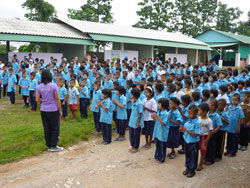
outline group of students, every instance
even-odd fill
[[[115,141],[124,141],[126,129],[129,128],[130,152],[135,153],[139,151],[141,134],[145,135],[145,144],[142,148],[146,150],[151,149],[151,143],[156,143],[155,160],[162,164],[167,157],[173,160],[177,155],[176,148],[181,147],[178,154],[185,154],[185,170],[182,174],[188,177],[193,177],[196,171],[202,170],[203,164],[210,165],[221,160],[223,156],[234,157],[239,149],[245,151],[249,143],[250,113],[250,67],[248,66],[240,72],[236,69],[229,68],[220,71],[216,63],[211,61],[206,66],[202,63],[193,67],[189,63],[182,64],[178,63],[176,58],[162,63],[159,59],[135,60],[129,61],[125,58],[121,63],[119,59],[116,63],[108,61],[102,62],[92,58],[91,62],[87,60],[79,63],[76,58],[69,64],[63,60],[60,64],[53,60],[44,69],[44,65],[41,61],[33,65],[33,71],[28,71],[30,63],[21,65],[22,73],[18,82],[11,64],[4,67],[0,80],[5,80],[2,85],[7,85],[11,103],[16,91],[16,84],[20,86],[25,105],[27,106],[27,95],[32,106],[32,110],[36,110],[36,104],[33,100],[36,87],[41,83],[41,72],[45,69],[50,70],[53,77],[53,82],[57,84],[62,107],[62,114],[61,121],[66,121],[68,105],[73,115],[73,120],[77,120],[77,110],[79,106],[81,118],[88,118],[88,108],[93,112],[95,129],[94,134],[102,133],[104,146],[111,143],[112,123],[114,121],[117,134]],[[226,151],[223,151],[227,132]],[[167,147],[171,150],[167,155],[166,151]],[[200,160],[197,159],[200,149]]]

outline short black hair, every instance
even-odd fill
[[[195,78],[193,82],[199,84],[200,85],[201,84],[201,80],[199,78]]]
[[[209,76],[213,78],[213,81],[217,81],[217,76],[214,74],[213,74]]]
[[[210,100],[211,105],[215,107],[217,110],[218,106],[218,101],[215,99],[211,99],[213,100]]]
[[[181,81],[177,81],[176,83],[175,81],[175,85],[179,86],[181,89],[183,86]]]
[[[164,84],[160,83],[157,83],[155,87],[155,89],[156,89],[161,93],[164,89]]]
[[[210,98],[210,90],[206,90],[208,89],[202,91],[202,95],[207,98]]]
[[[167,88],[168,88],[170,93],[174,93],[176,90],[176,86],[174,84],[170,83],[171,84],[168,84]]]
[[[122,86],[117,86],[116,89],[119,93],[125,95],[126,93],[126,89]]]
[[[250,92],[248,91],[244,92],[243,95],[246,95],[249,99],[250,97]]]
[[[244,88],[245,84],[245,81],[241,80],[239,82],[238,80],[238,85],[243,85]]]
[[[231,97],[235,97],[239,100],[237,101],[240,101],[240,94],[236,93]]]
[[[171,101],[178,106],[180,105],[180,102],[178,98],[176,97],[171,97],[170,100]]]
[[[224,106],[225,104],[226,106],[226,100],[224,99],[219,99],[218,102],[222,102]]]
[[[110,89],[106,89],[106,88],[102,90],[102,94],[107,95],[110,99],[111,95],[111,90]]]
[[[207,83],[208,81],[208,76],[204,75],[202,77],[204,82]]]
[[[127,80],[126,83],[129,87],[132,87],[133,85],[133,81],[131,80]]]
[[[138,84],[140,88],[141,91],[144,91],[144,85],[142,84]]]
[[[35,78],[36,73],[35,72],[31,72],[30,75],[30,76],[34,76]]]
[[[210,94],[213,94],[215,98],[218,96],[218,90],[216,88],[212,88],[210,91]]]
[[[198,101],[200,98],[200,92],[193,92],[192,94],[192,98],[196,101]]]
[[[113,84],[113,85],[118,86],[119,86],[119,82],[118,81],[114,81]]]
[[[190,86],[191,86],[192,82],[190,79],[185,79],[184,83]]]
[[[51,82],[52,82],[52,75],[50,71],[48,70],[43,70],[41,76],[41,83],[45,84],[45,85]]]
[[[131,93],[134,97],[138,99],[140,96],[140,92],[138,88],[133,88],[131,92]]]
[[[209,105],[206,103],[202,103],[197,107],[200,108],[203,112],[206,111],[204,112],[209,112],[210,108],[209,110]]]
[[[227,85],[222,85],[218,88],[223,92],[225,93],[229,90],[228,89]]]
[[[189,106],[188,110],[195,112],[193,113],[198,113],[198,107],[196,105],[193,105]]]
[[[182,101],[187,104],[189,105],[191,103],[191,99],[190,95],[184,95],[181,97],[181,101]]]
[[[248,79],[247,81],[246,79],[245,85],[246,87],[250,87],[250,79]]]
[[[169,100],[166,98],[161,98],[158,100],[158,104],[159,102],[165,110],[168,110],[169,106]]]

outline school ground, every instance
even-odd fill
[[[129,146],[128,138],[125,142],[113,142],[109,145],[101,145],[101,138],[96,136],[87,141],[83,141],[58,153],[53,153],[45,152],[40,155],[24,159],[20,161],[6,164],[0,166],[0,187],[3,188],[86,188],[137,188],[141,187],[146,188],[178,188],[182,187],[203,188],[209,187],[246,188],[250,186],[250,150],[244,152],[240,151],[235,158],[224,157],[222,161],[210,166],[206,166],[201,172],[197,172],[193,178],[189,179],[182,175],[184,168],[184,155],[177,155],[177,158],[172,160],[168,159],[164,164],[159,164],[155,162],[153,157],[155,148],[153,144],[152,149],[146,151],[141,149],[138,153],[132,154],[128,152]],[[143,145],[145,140],[141,136]]]

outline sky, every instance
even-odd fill
[[[136,4],[142,0],[113,0],[112,5],[112,11],[114,15],[115,20],[115,24],[118,25],[130,26],[136,23],[139,19],[137,15],[136,16],[136,12],[140,7]],[[5,18],[12,18],[16,17],[17,18],[24,19],[24,15],[27,11],[21,7],[21,4],[26,1],[24,0],[0,0],[0,17]],[[88,1],[86,0],[45,0],[47,1],[52,4],[53,4],[57,11],[57,15],[60,17],[67,17],[67,10],[70,8],[77,9],[81,8],[79,7]],[[240,21],[244,21],[247,20],[247,12],[250,10],[249,5],[249,0],[221,0],[221,2],[227,4],[231,7],[239,7],[244,13],[241,17]]]

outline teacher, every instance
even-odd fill
[[[57,151],[61,151],[65,148],[57,146],[59,140],[60,122],[60,115],[62,115],[62,112],[61,105],[58,92],[58,88],[56,84],[52,83],[52,75],[50,71],[48,70],[44,70],[42,71],[41,80],[41,85],[38,86],[36,90],[36,101],[41,103],[41,107],[40,109],[41,113],[41,117],[44,129],[44,133],[47,147],[48,147],[48,151],[56,152]]]

